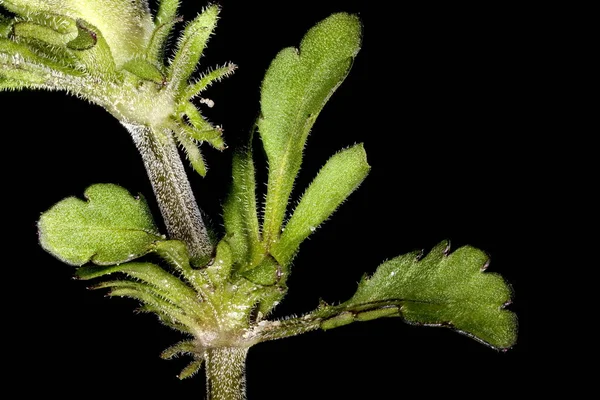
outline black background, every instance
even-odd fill
[[[318,21],[339,10],[359,14],[364,24],[364,43],[349,76],[324,109],[309,138],[302,170],[295,187],[297,197],[330,155],[342,148],[363,141],[373,170],[359,190],[302,247],[289,282],[290,294],[277,310],[277,317],[314,310],[320,298],[332,303],[350,298],[363,272],[373,272],[382,261],[415,249],[428,249],[443,239],[451,239],[454,249],[469,243],[491,254],[490,271],[501,272],[516,290],[513,307],[521,319],[518,345],[503,354],[449,330],[407,326],[397,319],[375,321],[258,345],[249,351],[247,378],[249,399],[391,399],[413,394],[475,398],[488,394],[510,394],[522,387],[539,390],[538,382],[529,374],[547,366],[542,358],[531,356],[540,343],[534,336],[531,279],[535,266],[527,256],[527,250],[535,245],[533,227],[538,217],[534,201],[536,190],[547,177],[529,156],[535,151],[532,110],[537,36],[530,27],[530,11],[498,4],[473,6],[401,3],[394,11],[373,1],[337,1],[290,2],[280,6],[262,2],[222,1],[221,20],[201,62],[201,69],[231,61],[240,66],[236,74],[205,92],[216,105],[205,113],[212,122],[223,125],[229,145],[243,142],[258,111],[260,82],[271,60],[280,49],[298,44],[303,34]],[[79,195],[92,183],[113,182],[145,195],[158,215],[141,160],[125,130],[102,109],[59,93],[0,93],[3,124],[5,196],[11,208],[3,229],[10,234],[7,288],[12,294],[6,328],[16,351],[13,371],[21,378],[35,372],[34,385],[22,385],[22,394],[42,388],[49,394],[72,393],[120,397],[166,394],[203,396],[204,381],[199,377],[181,383],[175,376],[188,360],[161,361],[157,354],[181,337],[147,315],[134,315],[135,301],[104,298],[103,293],[86,291],[85,283],[71,280],[73,270],[42,251],[37,244],[35,224],[40,212],[66,196]],[[201,208],[210,215],[215,229],[220,229],[220,208],[227,191],[229,154],[203,148],[210,170],[206,178],[190,175]],[[189,20],[200,10],[203,2],[188,1],[182,12]]]

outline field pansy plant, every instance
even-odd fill
[[[92,288],[108,290],[109,295],[137,299],[142,311],[158,315],[162,323],[183,333],[183,340],[162,352],[165,359],[184,354],[192,361],[179,375],[183,380],[204,368],[209,400],[245,399],[245,362],[248,349],[258,343],[319,329],[328,330],[355,322],[396,316],[411,324],[448,327],[497,349],[509,349],[516,341],[516,316],[504,307],[510,302],[511,289],[499,274],[487,272],[488,256],[482,251],[466,245],[452,252],[445,241],[426,253],[414,252],[383,262],[372,276],[364,276],[352,298],[337,305],[322,304],[304,316],[270,320],[271,311],[285,298],[291,265],[303,241],[315,231],[361,183],[370,170],[362,143],[341,150],[327,161],[298,201],[290,199],[294,182],[301,166],[305,142],[320,111],[349,72],[361,46],[362,26],[357,16],[344,13],[334,14],[309,29],[298,47],[285,48],[274,58],[262,82],[260,112],[246,146],[234,150],[230,194],[222,209],[224,232],[209,232],[193,195],[178,148],[182,149],[192,169],[203,176],[208,172],[198,146],[205,142],[221,151],[226,148],[221,128],[204,119],[199,108],[213,105],[201,95],[205,88],[236,71],[232,62],[197,72],[197,66],[218,19],[219,6],[211,4],[192,20],[185,23],[178,14],[179,0],[163,0],[156,4],[157,12],[152,16],[147,0],[0,0],[0,91],[30,89],[60,90],[102,106],[127,129],[142,157],[167,230],[160,233],[144,199],[114,184],[90,185],[81,198],[67,197],[42,214],[38,224],[40,243],[50,254],[75,267],[75,276],[81,280],[100,279]],[[252,139],[259,136],[268,161],[267,193],[263,202],[257,199]],[[176,28],[180,32],[173,47],[166,44]]]

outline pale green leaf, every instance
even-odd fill
[[[331,216],[338,207],[360,184],[368,174],[370,167],[367,162],[364,146],[360,144],[344,150],[331,157],[308,188],[301,199],[278,242],[272,246],[271,252],[281,265],[288,265],[295,254],[299,246],[306,238],[312,234],[321,223]]]
[[[147,0],[104,0],[100,1],[82,0],[5,0],[0,4],[23,17],[33,13],[58,14],[77,20],[84,20],[90,25],[96,27],[99,32],[101,32],[111,50],[112,57],[119,68],[134,55],[142,55],[149,42],[154,27]]]
[[[179,18],[175,18],[158,26],[157,26],[154,31],[151,38],[150,43],[145,53],[145,58],[150,61],[161,65],[161,70],[166,70],[166,65],[164,65],[165,54],[168,38],[171,32],[177,23],[183,20]]]
[[[353,60],[360,48],[361,38],[361,25],[358,17],[343,13],[335,14],[320,22],[307,33],[301,43],[299,49],[287,48],[280,52],[269,67],[262,84],[261,95],[261,115],[258,121],[259,130],[269,162],[268,189],[265,208],[264,239],[268,246],[278,237],[285,214],[293,184],[301,164],[304,145],[315,120],[327,101],[349,72]]]
[[[232,63],[228,63],[223,66],[204,72],[202,76],[194,83],[189,85],[180,96],[182,100],[190,100],[197,96],[208,87],[212,84],[221,80],[231,75],[238,67]]]
[[[189,101],[185,101],[180,103],[178,108],[180,113],[184,115],[189,123],[186,123],[179,126],[183,133],[195,140],[201,142],[208,142],[210,145],[219,150],[224,150],[226,147],[223,138],[223,132],[221,128],[214,126],[204,119],[204,118],[195,106]]]
[[[203,10],[194,20],[187,25],[179,40],[176,52],[168,71],[169,89],[177,93],[185,87],[189,78],[195,70],[204,50],[205,46],[215,27],[220,9],[217,5],[210,5]]]
[[[44,249],[66,263],[79,266],[91,261],[99,265],[111,265],[125,262],[141,256],[149,252],[153,243],[164,238],[158,232],[144,199],[131,196],[128,191],[116,185],[108,184],[98,184],[89,187],[84,193],[86,201],[73,197],[68,198],[56,204],[42,215],[38,223],[40,243]]]
[[[180,5],[180,0],[160,0],[159,8],[156,14],[155,21],[155,25],[158,26],[166,23],[176,18],[178,9]]]
[[[180,129],[175,129],[174,131],[177,141],[183,149],[193,169],[202,177],[206,176],[207,168],[203,157],[197,144],[185,128]]]

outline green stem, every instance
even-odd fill
[[[205,265],[213,254],[213,247],[192,191],[175,142],[170,131],[165,130],[152,129],[146,126],[122,123],[130,133],[137,148],[140,152],[150,180],[170,238],[180,240],[187,244],[192,262],[199,266]]]
[[[246,400],[245,375],[245,366],[246,356],[248,351],[248,347],[222,347],[218,348],[211,348],[205,352],[207,388],[207,400]]]

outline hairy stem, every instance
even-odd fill
[[[145,126],[123,123],[131,135],[137,148],[141,154],[167,229],[170,238],[180,240],[186,243],[193,263],[198,266],[205,265],[213,254],[213,247],[189,183],[175,142],[170,131],[154,129]]]
[[[245,366],[246,356],[248,351],[248,347],[222,347],[218,348],[211,348],[205,352],[207,388],[207,400],[246,400],[245,375]]]

